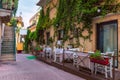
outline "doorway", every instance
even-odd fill
[[[99,50],[104,53],[107,52],[113,52],[114,50],[116,56],[117,55],[118,57],[118,26],[117,22],[118,24],[117,20],[113,20],[115,21],[104,22],[104,23],[97,24],[97,37],[96,35],[97,39],[97,45],[96,45],[98,50]],[[115,61],[115,65],[117,68],[118,64],[118,59],[116,59]]]

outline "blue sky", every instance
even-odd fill
[[[23,17],[24,27],[28,27],[29,25],[29,21],[32,16],[38,11],[39,11],[39,6],[36,5],[36,3],[40,0],[19,0],[19,3],[17,12],[16,16],[17,16],[21,15],[19,14],[22,13],[21,16]]]

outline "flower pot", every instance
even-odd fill
[[[39,52],[43,52],[43,50],[39,50]]]
[[[109,58],[105,58],[101,60],[100,59],[90,58],[90,61],[96,63],[103,65],[108,65],[109,63]]]

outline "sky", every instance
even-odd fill
[[[16,16],[20,16],[21,15],[23,19],[24,24],[24,28],[25,27],[31,26],[29,24],[30,17],[31,19],[32,17],[35,13],[39,11],[39,6],[36,5],[39,0],[19,0],[18,9],[16,15]]]

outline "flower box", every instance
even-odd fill
[[[38,52],[43,52],[43,50],[38,50]]]
[[[100,59],[90,58],[90,61],[96,63],[103,65],[108,65],[109,63],[109,58]]]

